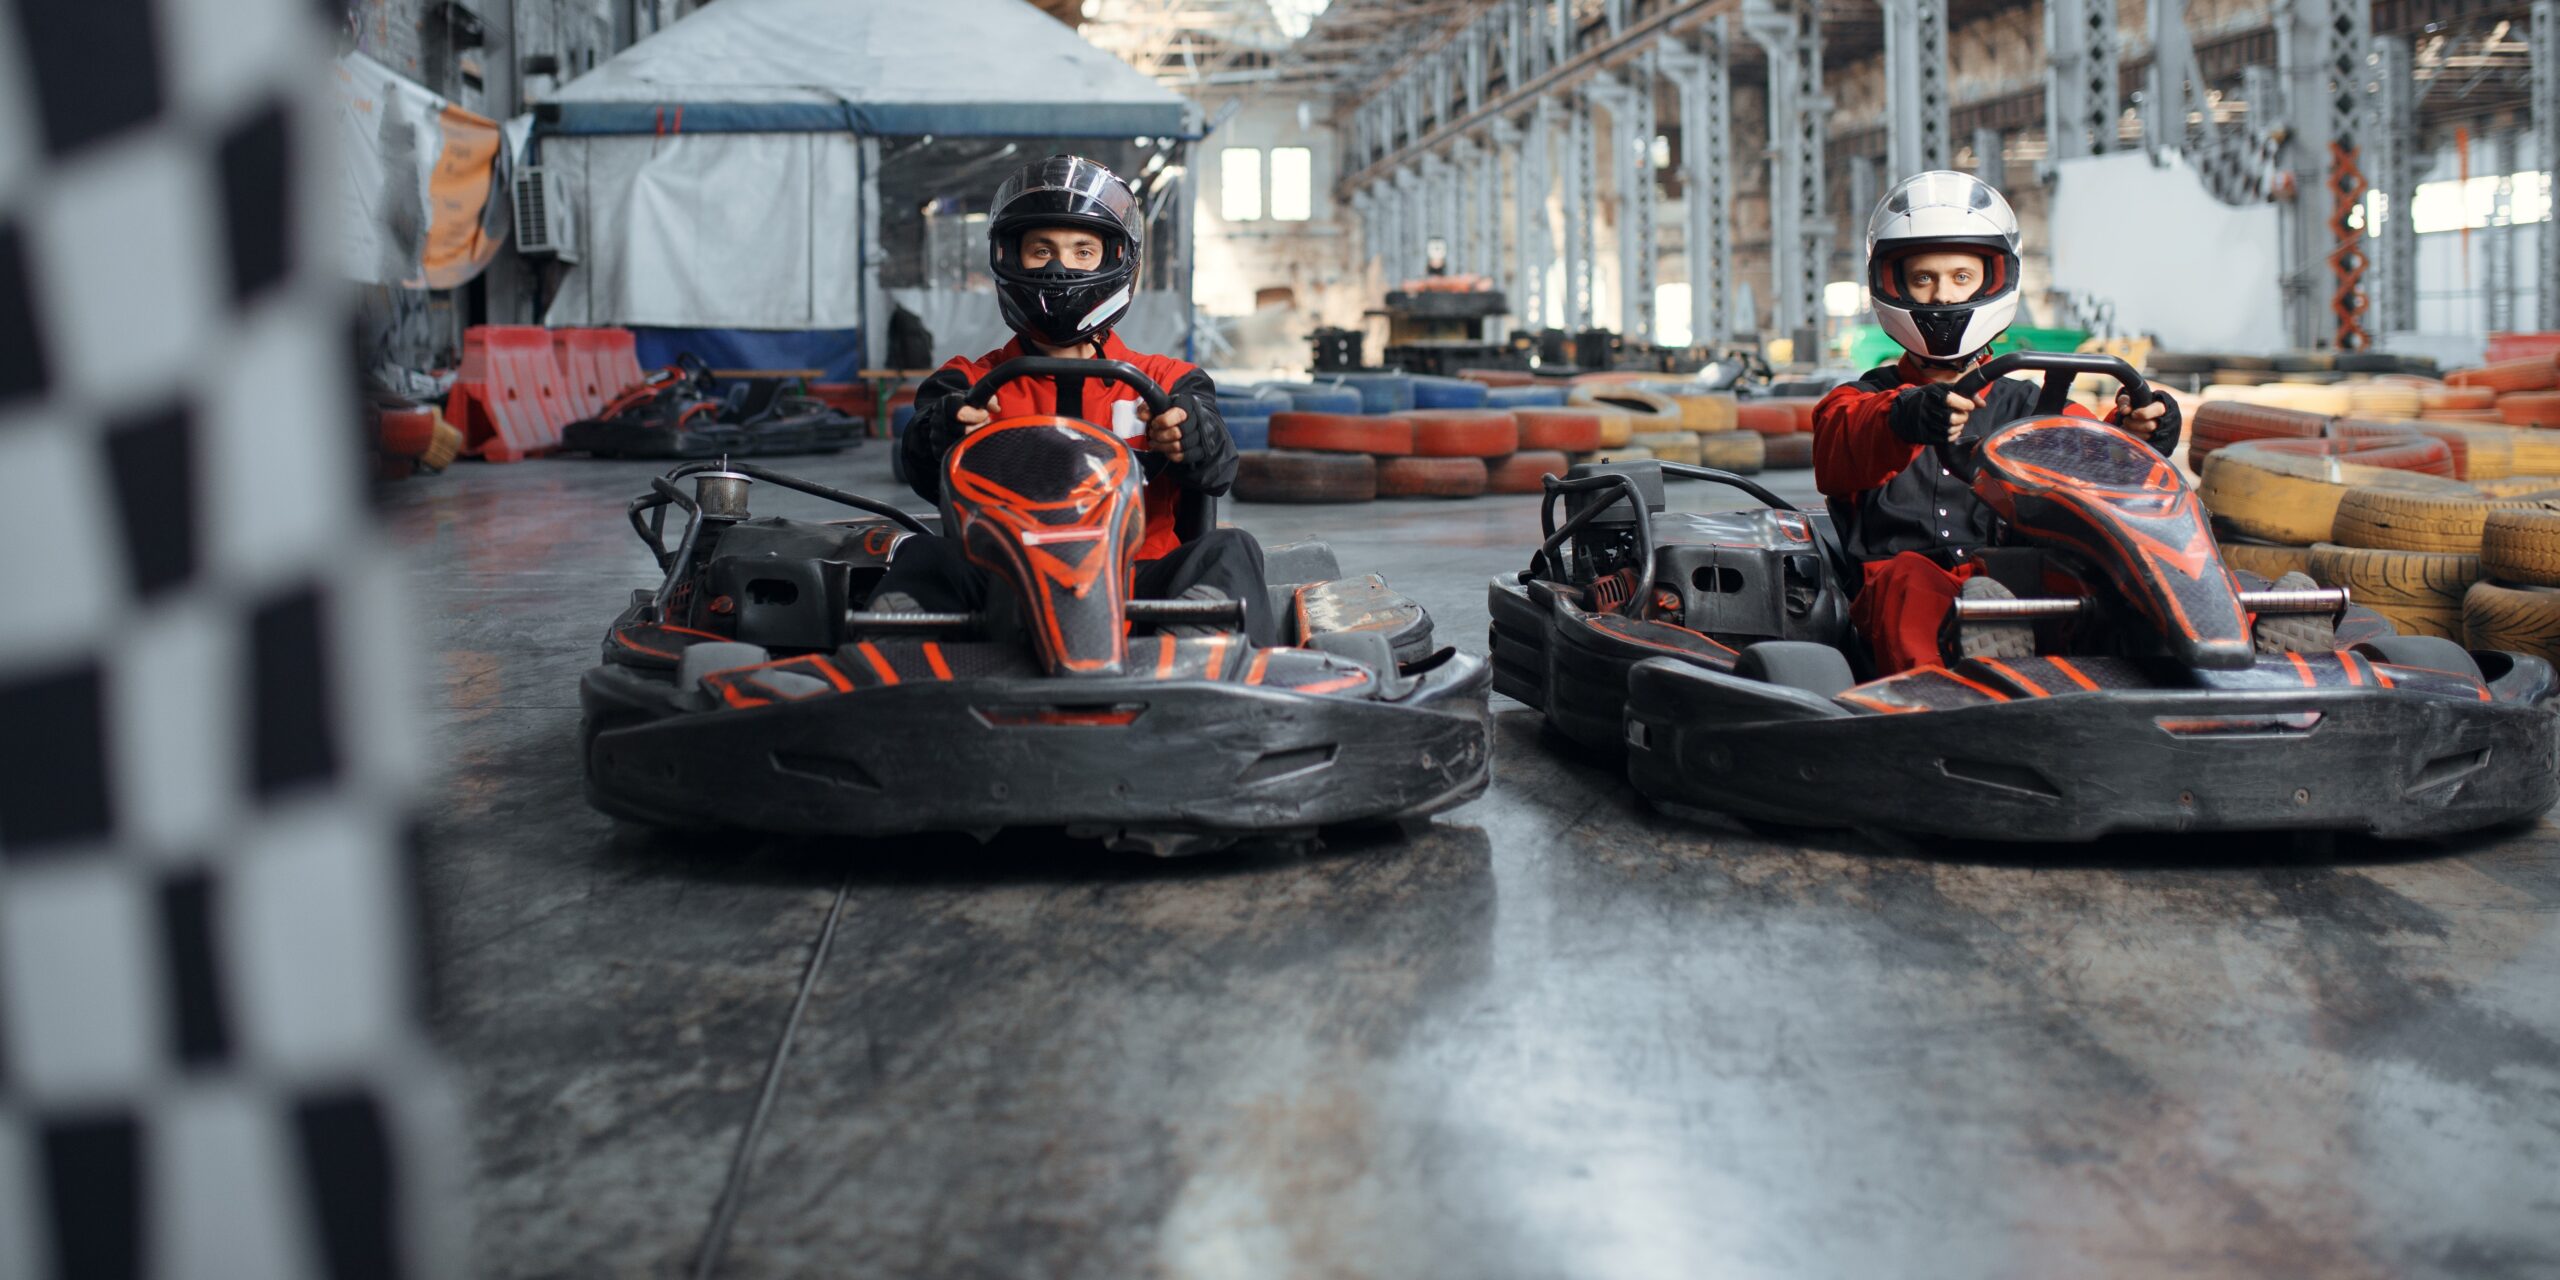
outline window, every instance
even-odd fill
[[[1220,152],[1221,218],[1229,222],[1247,222],[1261,219],[1263,212],[1261,173],[1261,152],[1259,148],[1228,147]]]
[[[2421,183],[2415,188],[2409,210],[2414,229],[2420,234],[2491,226],[2499,177],[2484,174],[2465,181],[2457,179]],[[2540,222],[2551,216],[2551,188],[2549,175],[2531,171],[2514,174],[2509,216],[2516,225]],[[2363,222],[2371,235],[2379,235],[2381,218],[2371,215],[2387,211],[2387,196],[2376,191],[2367,197],[2368,215]]]
[[[1311,217],[1312,195],[1312,159],[1310,149],[1302,147],[1274,147],[1270,154],[1270,215],[1277,221],[1305,221]]]

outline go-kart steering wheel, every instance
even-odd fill
[[[1085,377],[1119,382],[1135,391],[1148,408],[1151,417],[1160,416],[1174,407],[1169,395],[1159,384],[1133,365],[1117,360],[1038,356],[1011,358],[982,376],[964,395],[963,405],[984,409],[1002,386],[1024,377]]]
[[[2060,375],[2046,378],[2033,411],[2038,417],[2063,414],[2072,382],[2080,373],[2101,374],[2117,378],[2134,412],[2149,406],[2155,395],[2145,379],[2126,361],[2113,355],[2019,350],[1993,358],[1963,375],[1948,389],[1979,404],[1982,394],[1992,383],[2014,372],[2029,370]],[[1971,437],[1953,444],[1942,442],[1933,446],[1941,466],[1969,486],[1979,469],[1974,465],[1981,437]]]

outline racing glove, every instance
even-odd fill
[[[2146,442],[2153,451],[2165,458],[2170,456],[2179,444],[2182,436],[2182,420],[2179,406],[2173,398],[2163,395],[2156,395],[2156,402],[2164,406],[2163,415],[2153,423]]]
[[[1947,402],[1954,389],[1952,383],[1927,383],[1906,388],[1896,394],[1888,418],[1888,425],[1895,435],[1908,443],[1927,446],[1946,442],[1953,419],[1953,410]]]

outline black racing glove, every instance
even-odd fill
[[[2153,451],[2165,458],[2170,456],[2179,445],[2182,435],[2182,420],[2179,407],[2174,398],[2154,392],[2155,402],[2164,406],[2163,415],[2153,423],[2146,442]]]
[[[1887,424],[1898,437],[1912,444],[1925,446],[1946,443],[1953,420],[1953,411],[1947,401],[1953,390],[1953,383],[1928,383],[1905,388],[1895,396]]]

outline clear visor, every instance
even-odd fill
[[[1108,168],[1080,156],[1054,156],[1016,172],[999,186],[992,201],[993,216],[1000,221],[1019,203],[1032,199],[1031,208],[1041,212],[1075,212],[1108,217],[1125,227],[1135,228],[1139,221],[1136,197],[1130,187]]]

